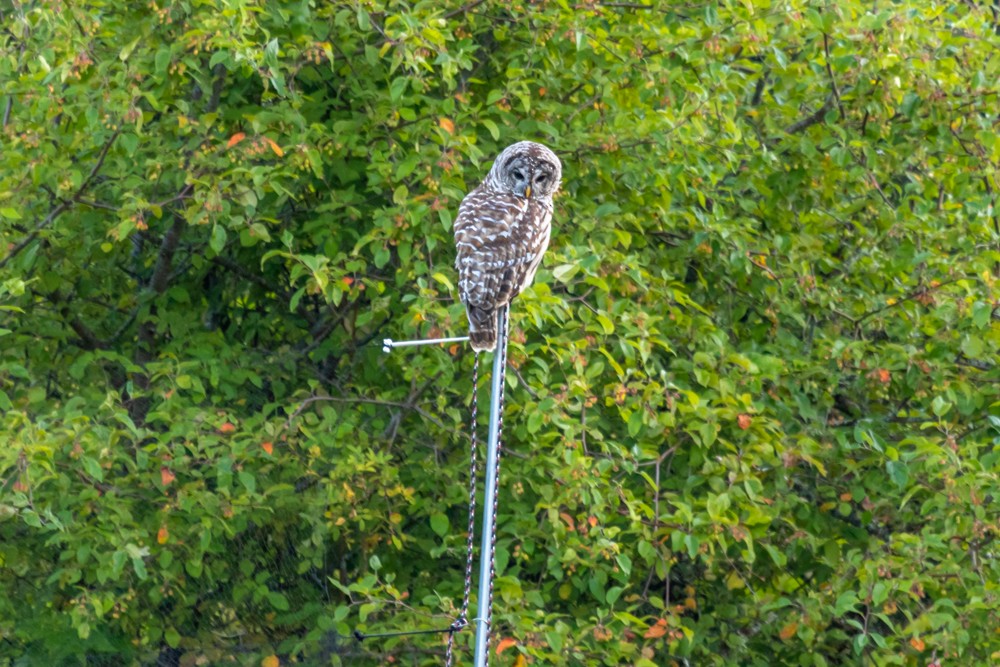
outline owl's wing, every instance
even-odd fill
[[[459,291],[461,300],[468,305],[491,311],[507,303],[529,284],[548,244],[550,235],[551,205],[539,200],[524,199],[515,195],[491,192],[478,188],[463,199],[454,226],[457,254],[456,265],[459,275]]]

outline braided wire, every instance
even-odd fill
[[[449,629],[445,663],[446,667],[452,667],[454,660],[454,644],[455,634],[468,624],[467,613],[470,600],[473,564],[476,496],[477,452],[478,391],[478,380],[480,356],[476,350],[472,376],[471,417],[469,487],[469,502],[466,563],[463,599],[459,614]]]
[[[503,308],[503,322],[498,332],[497,354],[501,354],[499,389],[498,418],[496,465],[496,475],[494,481],[494,501],[491,510],[493,519],[489,553],[490,575],[489,596],[486,619],[487,632],[492,632],[492,616],[495,573],[495,558],[497,531],[497,521],[501,454],[503,449],[502,442],[504,397],[505,387],[505,375],[507,359],[507,350],[509,327],[509,306]],[[489,661],[489,650],[486,651],[484,667],[488,667]]]

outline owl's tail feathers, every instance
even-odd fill
[[[497,318],[496,311],[482,309],[472,305],[467,305],[467,313],[470,327],[469,334],[471,346],[476,351],[492,351],[496,348],[497,336]]]

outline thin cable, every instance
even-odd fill
[[[454,635],[468,624],[467,615],[471,592],[474,549],[474,539],[476,496],[478,409],[478,376],[480,356],[476,350],[472,376],[471,417],[469,487],[469,508],[468,517],[466,566],[463,599],[459,615],[450,628],[446,651],[446,667],[452,667],[454,659]]]
[[[355,629],[352,634],[353,638],[359,641],[375,638],[386,638],[406,636],[426,634],[437,634],[452,633],[454,629],[450,626],[447,628],[416,630],[367,634]]]

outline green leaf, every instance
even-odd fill
[[[888,597],[889,589],[887,585],[883,582],[876,582],[872,589],[872,603],[877,606],[881,606],[885,602]]]
[[[481,119],[481,124],[486,127],[494,141],[498,141],[500,138],[500,131],[498,126],[492,121],[488,119]]]
[[[931,404],[931,409],[936,416],[942,417],[950,411],[953,406],[953,404],[944,399],[942,395],[936,395]]]
[[[209,243],[209,247],[213,250],[216,255],[221,254],[225,246],[227,237],[225,228],[221,225],[214,225],[212,231]]]
[[[409,79],[406,77],[397,77],[392,82],[389,87],[390,100],[394,103],[398,103],[409,83]]]
[[[909,482],[909,471],[907,465],[901,461],[886,461],[886,469],[892,482],[900,489],[905,489]]]
[[[127,45],[122,48],[119,52],[118,57],[122,62],[127,61],[129,57],[135,49],[141,38],[136,38]]]
[[[103,481],[103,470],[97,460],[88,456],[84,456],[82,459],[84,469],[89,476],[98,481]]]
[[[615,559],[622,572],[626,577],[630,575],[632,570],[632,559],[627,555],[623,553],[616,555]]]
[[[606,593],[602,584],[595,578],[590,578],[588,581],[588,588],[592,596],[600,603],[604,603],[606,600]]]
[[[394,190],[392,198],[394,203],[401,206],[406,204],[409,196],[409,191],[406,185],[401,184]]]
[[[728,493],[723,493],[716,495],[710,493],[707,502],[707,509],[710,517],[715,521],[721,520],[723,514],[727,511],[730,506],[730,499]]]
[[[619,205],[615,203],[610,202],[598,206],[594,213],[595,217],[600,218],[619,213],[621,209]]]
[[[119,137],[119,141],[129,156],[133,156],[138,148],[139,138],[137,135],[130,133],[124,133]]]
[[[246,489],[248,493],[252,494],[256,493],[256,484],[257,484],[255,476],[251,473],[247,471],[241,471],[236,475],[240,482]]]
[[[269,591],[267,594],[267,598],[271,606],[278,611],[287,611],[290,607],[288,600],[283,594],[273,591]]]
[[[445,537],[450,528],[448,519],[443,513],[435,513],[430,516],[430,525],[435,534],[436,534],[440,537]]]
[[[993,310],[993,305],[978,300],[973,306],[972,312],[973,316],[973,325],[978,329],[984,329],[989,324]]]
[[[154,60],[155,73],[159,76],[165,75],[171,60],[171,53],[169,47],[161,47],[156,53]]]
[[[364,623],[371,614],[377,609],[377,605],[373,603],[365,603],[359,606],[359,622]]]
[[[455,288],[447,276],[440,272],[436,272],[431,276],[434,280],[442,285],[450,292],[455,292]]]
[[[558,281],[562,283],[568,283],[579,270],[579,266],[576,264],[563,264],[553,268],[553,277]]]
[[[839,617],[844,615],[849,612],[853,611],[858,601],[856,594],[852,591],[846,591],[839,596],[836,601],[834,607],[834,614]]]

